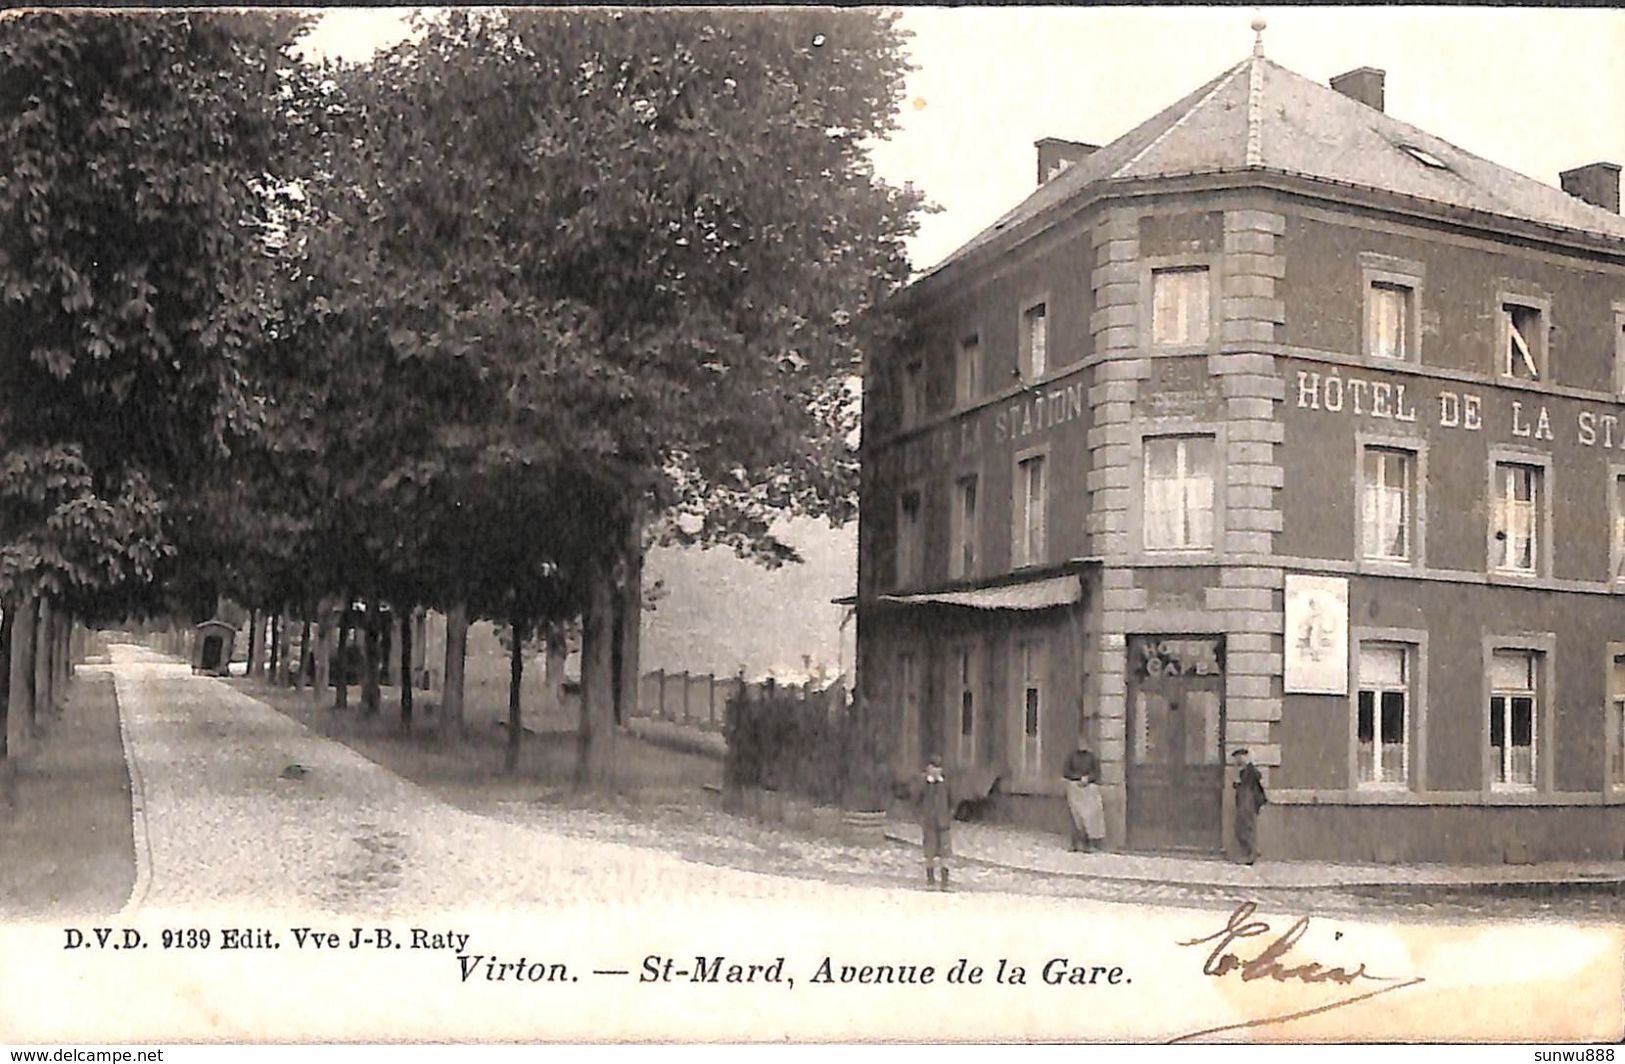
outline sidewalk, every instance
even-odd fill
[[[62,913],[102,916],[116,913],[128,895],[137,869],[132,836],[131,779],[127,768],[112,674],[107,665],[85,663],[77,666],[63,711],[42,716],[40,736],[14,753],[10,765],[0,765],[0,775],[10,772],[13,804],[8,810],[5,795],[0,795],[0,924],[7,918]]]
[[[956,823],[953,830],[953,850],[959,858],[1003,867],[1057,875],[1192,886],[1275,888],[1420,887],[1478,889],[1510,885],[1625,885],[1625,861],[1559,862],[1529,865],[1385,865],[1261,860],[1250,867],[1221,859],[1113,852],[1084,854],[1069,852],[1064,836],[1002,826]],[[917,847],[922,844],[919,826],[894,819],[887,827],[888,838]]]

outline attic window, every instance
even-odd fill
[[[1414,159],[1424,165],[1434,169],[1451,170],[1450,166],[1433,154],[1415,145],[1403,144],[1399,147]]]

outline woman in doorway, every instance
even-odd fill
[[[1071,850],[1087,852],[1104,848],[1105,830],[1103,801],[1099,784],[1099,759],[1080,742],[1076,750],[1068,756],[1063,766],[1062,774],[1067,781],[1066,790],[1068,806],[1072,821]]]

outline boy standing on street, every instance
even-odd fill
[[[921,824],[928,885],[934,888],[938,886],[938,872],[940,868],[940,889],[949,890],[949,870],[946,860],[951,854],[951,833],[953,806],[948,783],[940,755],[934,753],[928,758],[925,770],[916,783],[916,798]]]

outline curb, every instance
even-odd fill
[[[132,836],[135,864],[135,876],[129,897],[120,911],[120,916],[127,916],[144,903],[151,886],[151,841],[145,809],[144,778],[134,751],[126,707],[128,701],[121,690],[127,683],[117,663],[113,662],[110,647],[108,669],[112,672],[115,700],[118,712],[120,733],[128,775],[131,784]]]
[[[1098,871],[1046,869],[1008,863],[964,853],[954,853],[954,859],[978,865],[1052,877],[1085,879],[1153,886],[1235,891],[1256,890],[1327,890],[1345,892],[1378,891],[1393,893],[1461,893],[1466,894],[1527,895],[1620,891],[1625,890],[1625,874],[1608,874],[1581,878],[1441,881],[1354,880],[1312,883],[1233,883],[1199,879],[1159,878],[1141,875],[1111,874]],[[920,842],[889,828],[884,837],[890,842],[917,849]]]

